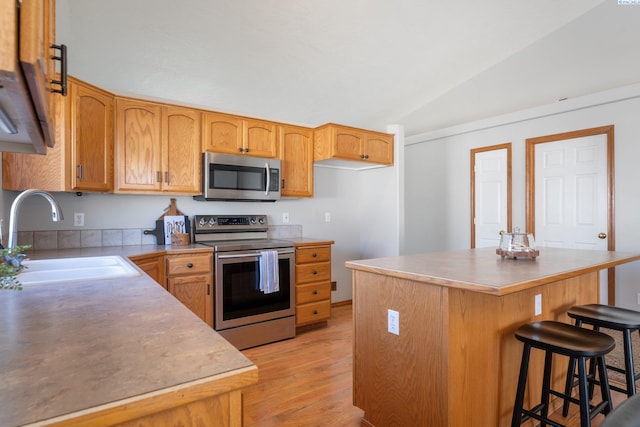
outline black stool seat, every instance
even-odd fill
[[[610,385],[610,389],[624,393],[629,397],[636,394],[636,382],[640,377],[640,373],[635,372],[632,347],[631,333],[636,330],[640,330],[640,312],[606,305],[596,304],[590,304],[572,307],[567,313],[571,318],[575,319],[576,326],[582,326],[583,324],[592,325],[594,330],[598,331],[602,327],[615,330],[622,332],[623,339],[624,361],[625,367],[607,365],[608,369],[624,374],[626,385],[624,389],[614,385]],[[576,384],[570,383],[569,376],[567,379],[567,389]],[[570,362],[569,367],[572,375],[574,371],[573,364]]]
[[[640,427],[640,394],[627,399],[608,415],[600,426],[603,427]]]
[[[599,332],[555,321],[541,321],[522,325],[515,332],[516,338],[524,343],[522,358],[512,420],[512,427],[516,427],[529,418],[535,418],[545,424],[562,427],[562,425],[548,418],[549,404],[549,398],[551,394],[560,397],[567,402],[579,404],[581,427],[589,427],[591,418],[599,413],[608,414],[612,407],[611,399],[604,360],[604,355],[610,352],[615,346],[615,340],[607,335]],[[551,369],[553,354],[558,354],[566,356],[578,362],[579,380],[579,400],[568,395],[551,389]],[[545,351],[545,358],[541,399],[540,403],[530,409],[523,409],[524,398],[531,348],[535,348]],[[586,367],[586,358],[596,360],[601,386],[602,403],[592,407],[589,403],[588,382]]]

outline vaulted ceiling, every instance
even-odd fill
[[[640,5],[618,5],[618,0],[547,0],[525,1],[501,0],[467,0],[447,1],[419,0],[189,0],[178,2],[167,0],[57,0],[58,41],[69,45],[69,73],[113,92],[157,99],[221,111],[310,126],[333,122],[383,131],[388,123],[404,125],[407,136],[427,131],[639,82]]]

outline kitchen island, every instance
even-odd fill
[[[114,425],[138,426],[185,425],[242,426],[241,389],[257,381],[257,367],[143,272],[138,277],[25,285],[23,291],[0,291],[0,425],[61,426]]]
[[[363,425],[380,427],[389,425],[477,427],[510,425],[522,348],[512,332],[526,322],[548,319],[570,322],[566,312],[573,305],[599,302],[599,270],[640,259],[640,254],[632,253],[544,248],[537,259],[501,259],[492,248],[352,261],[345,264],[353,271],[354,371],[354,405],[364,410]],[[529,394],[537,401],[541,385],[543,356],[533,353],[525,405],[529,404]],[[399,335],[388,332],[389,309],[399,313]],[[555,363],[553,376],[556,387],[564,381],[565,363]],[[535,301],[538,294],[541,303],[540,314],[535,313]]]

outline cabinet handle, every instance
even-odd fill
[[[187,266],[187,268],[193,268],[193,263],[188,263]]]
[[[284,189],[285,189],[285,179],[282,179],[281,182],[281,190]]]
[[[164,174],[164,179],[165,183],[169,183],[169,175],[168,171],[165,171]]]
[[[161,182],[161,171],[157,171],[156,174],[156,180],[157,182]]]
[[[57,85],[60,86],[60,89],[52,89],[51,91],[54,93],[59,93],[63,96],[67,96],[68,81],[67,64],[67,46],[63,44],[59,45],[53,44],[49,46],[60,51],[60,55],[54,55],[50,58],[54,60],[60,61],[61,65],[61,80],[52,80],[49,82],[53,85]]]
[[[207,295],[210,295],[210,284],[207,284]]]
[[[312,255],[312,257],[316,258],[317,257],[317,253],[314,252]]]
[[[318,295],[318,290],[314,289],[313,291],[313,295]]]
[[[78,164],[77,167],[77,179],[81,180],[83,175],[83,169],[81,164]]]

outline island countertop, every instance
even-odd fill
[[[640,253],[564,249],[554,248],[539,248],[541,254],[535,259],[502,259],[496,252],[494,247],[444,252],[438,252],[404,256],[348,261],[345,266],[354,270],[365,271],[427,283],[496,295],[505,295],[525,289],[603,269],[640,259]]]
[[[25,285],[23,291],[0,291],[0,426],[45,425],[81,418],[88,424],[93,414],[106,413],[113,422],[136,418],[141,407],[148,414],[241,388],[257,381],[257,369],[254,364],[146,275],[131,278]]]

